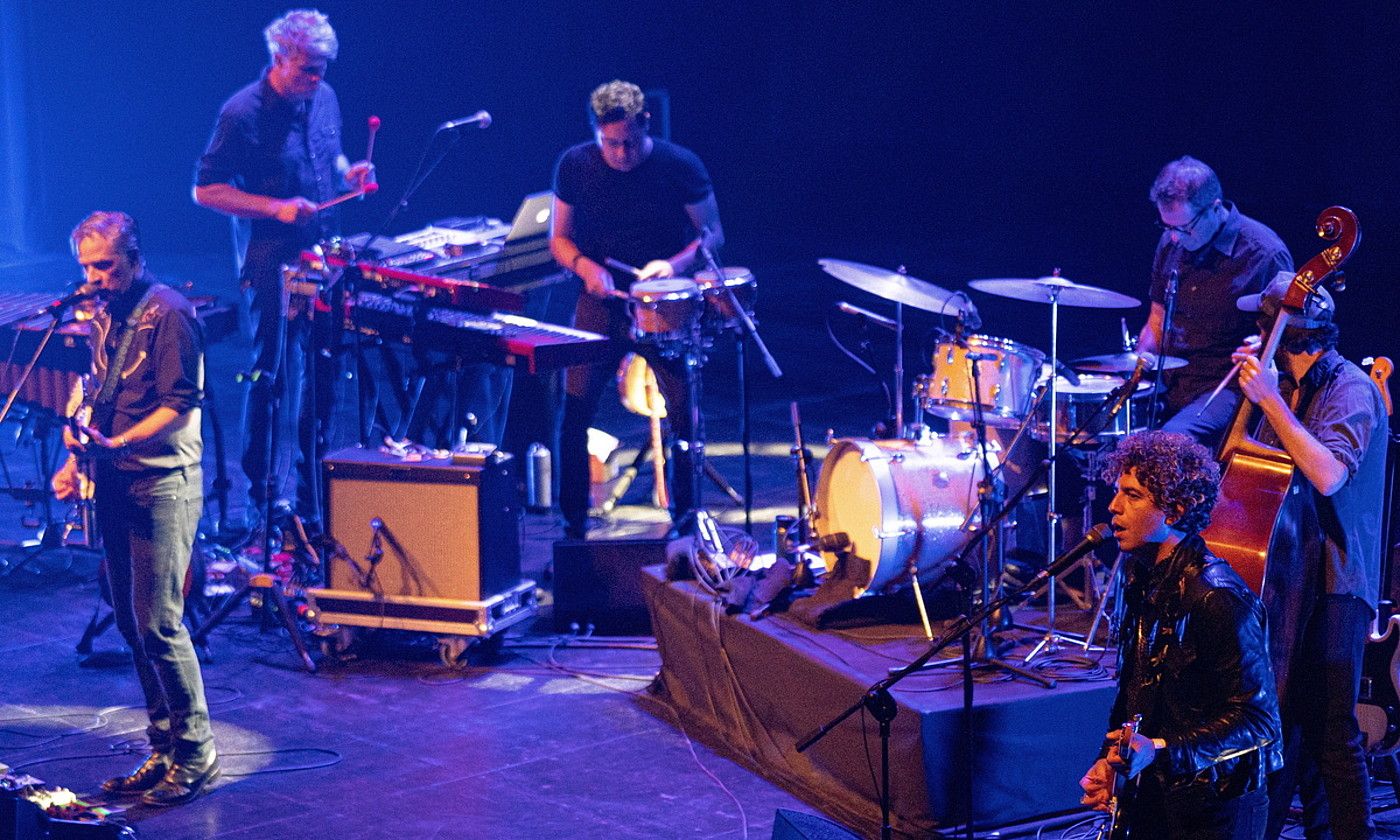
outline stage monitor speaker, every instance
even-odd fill
[[[597,539],[593,540],[562,540],[555,543],[553,559],[554,583],[554,619],[556,630],[566,633],[575,622],[581,629],[592,623],[595,633],[603,635],[648,635],[652,633],[650,618],[642,592],[641,570],[644,566],[665,564],[668,541],[664,539]]]
[[[779,808],[776,812],[771,840],[860,840],[858,835],[825,818],[816,815]]]
[[[323,460],[328,498],[328,532],[344,547],[354,565],[343,560],[328,564],[326,589],[373,592],[387,597],[416,596],[479,602],[520,583],[520,504],[512,456],[498,451],[479,463],[455,464],[443,459],[408,462],[374,451],[353,446],[327,455]],[[373,564],[373,581],[367,589],[363,580]],[[376,522],[380,523],[378,547],[374,546]]]

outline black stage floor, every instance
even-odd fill
[[[524,519],[522,573],[546,584],[540,618],[511,628],[500,659],[455,670],[442,665],[429,641],[390,635],[368,639],[353,661],[324,660],[315,676],[302,670],[288,639],[241,610],[212,634],[205,674],[214,726],[228,776],[208,795],[178,810],[124,813],[145,838],[411,837],[768,837],[778,808],[840,814],[835,798],[776,776],[760,776],[731,733],[709,729],[646,692],[662,665],[653,639],[557,637],[551,620],[547,568],[562,526],[551,514],[530,514]],[[12,547],[0,554],[0,656],[5,681],[0,700],[0,761],[84,794],[134,762],[144,727],[137,686],[114,631],[98,638],[94,658],[82,667],[73,649],[98,600],[95,558],[80,551],[46,551],[16,569],[26,550]],[[864,438],[885,410],[880,384],[832,349],[821,317],[833,296],[814,265],[753,266],[762,284],[772,276],[775,288],[807,288],[812,294],[759,299],[764,332],[787,375],[775,384],[751,358],[755,535],[769,545],[773,517],[796,509],[788,401],[799,401],[809,441],[820,456],[825,431]],[[731,354],[719,353],[707,371],[705,407],[711,457],[721,473],[740,487],[739,412]],[[236,462],[240,432],[234,379],[244,348],[235,338],[209,349],[209,381],[222,389],[219,414],[230,442],[231,518],[238,519],[245,486]],[[648,506],[649,484],[643,477],[594,537],[657,536],[666,517]],[[13,420],[0,429],[5,484],[43,487],[48,468],[36,466],[29,439],[33,426]],[[151,264],[164,278],[195,279],[197,291],[233,298],[224,258],[152,256]],[[74,274],[68,257],[4,267],[0,280],[8,290],[59,290]],[[0,498],[0,538],[12,545],[32,536],[45,510],[19,492]],[[611,403],[596,423],[634,450],[647,438],[646,422]],[[808,718],[844,704],[855,677],[841,690],[784,683],[780,673],[771,682],[797,694],[816,691]],[[904,641],[894,646],[871,644],[865,655],[881,664],[918,653],[905,627],[889,629]],[[1054,767],[1054,802],[1072,799],[1074,779],[1061,772],[1087,757],[1066,756]],[[1050,720],[1015,732],[1031,746],[1064,743]],[[707,505],[725,523],[743,523],[743,512],[707,486]],[[835,634],[807,643],[864,649],[863,637]],[[1061,692],[1016,684],[1011,693],[1044,702]],[[941,815],[952,792],[930,788],[924,794]],[[986,775],[980,779],[1014,800],[1017,791]],[[864,757],[843,779],[869,777]],[[868,783],[849,783],[856,801],[868,795]],[[1039,808],[1006,809],[1018,820]],[[896,783],[902,791],[919,781],[905,777]],[[945,705],[957,691],[938,692]],[[870,809],[855,814],[868,826]]]

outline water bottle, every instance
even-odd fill
[[[527,450],[526,467],[527,508],[532,512],[548,512],[552,507],[552,460],[550,451],[543,443],[535,442],[530,444]]]

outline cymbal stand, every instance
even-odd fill
[[[1059,287],[1049,286],[1051,313],[1051,343],[1048,397],[1046,401],[1048,477],[1047,481],[1048,501],[1046,519],[1046,544],[1047,566],[1053,563],[1058,553],[1058,539],[1060,527],[1060,516],[1057,509],[1057,463],[1058,427],[1057,423],[1058,395],[1056,368],[1058,364],[1058,337]],[[1056,631],[1056,580],[1052,578],[1047,589],[1047,611],[1045,635],[1022,660],[1028,664],[1041,654],[1058,652],[1068,635]]]
[[[1001,533],[1004,520],[1001,489],[990,463],[989,444],[976,364],[983,359],[982,354],[968,353],[967,358],[973,395],[971,424],[977,435],[977,450],[982,466],[982,475],[978,483],[978,519],[981,529],[987,533],[977,542],[981,575],[978,604],[985,605],[1000,595],[1001,584],[1000,573],[1005,557],[1005,543]],[[1047,688],[1054,688],[1057,681],[999,659],[991,643],[990,613],[983,613],[980,621],[970,627],[964,642],[962,656],[933,663],[930,667],[962,666],[965,692],[971,690],[973,668],[999,668],[1009,673],[1038,683]],[[973,589],[965,577],[962,581],[965,615],[972,615],[974,607]],[[932,639],[916,574],[914,580],[916,600],[927,636]],[[990,570],[994,555],[996,559],[997,583],[992,585]],[[966,566],[965,551],[955,559],[955,565]],[[988,355],[985,360],[994,360],[994,356]],[[970,744],[970,733],[965,734]]]

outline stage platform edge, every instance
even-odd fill
[[[665,581],[662,566],[642,569],[643,587],[662,661],[658,689],[691,734],[863,834],[877,833],[880,820],[875,784],[879,768],[878,725],[869,716],[854,715],[804,754],[796,753],[794,744],[849,706],[866,688],[927,648],[917,627],[889,625],[850,631],[817,631],[781,614],[758,619],[726,615],[691,581]],[[1101,745],[1115,686],[1111,680],[1064,681],[1053,690],[1019,680],[975,683],[973,816],[980,831],[1079,809],[1079,781]],[[959,759],[962,691],[956,668],[906,678],[892,693],[899,706],[891,742],[892,824],[903,835],[922,836],[962,822],[964,778]]]

